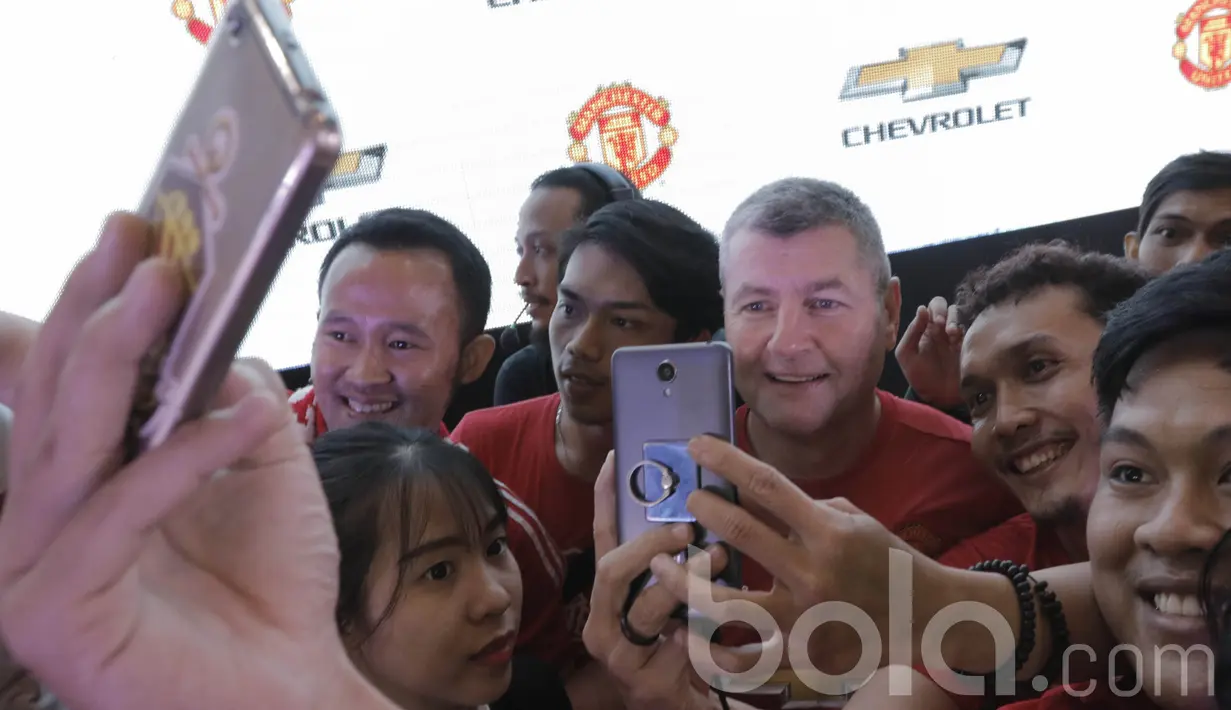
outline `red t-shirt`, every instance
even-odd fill
[[[793,482],[814,499],[843,497],[920,551],[935,559],[959,542],[1024,512],[1020,503],[1004,485],[987,472],[973,459],[970,449],[971,427],[925,405],[908,401],[878,390],[882,410],[874,437],[859,461],[847,472],[833,479],[797,479]],[[773,579],[754,559],[742,559],[744,583],[751,589],[770,589]],[[736,434],[738,447],[755,456],[748,434],[748,407],[743,405],[736,413]],[[745,628],[724,629],[723,643],[754,643],[758,639]]]
[[[588,611],[588,600],[594,576],[593,542],[594,499],[593,482],[580,479],[568,473],[558,461],[555,451],[555,420],[560,401],[559,393],[507,405],[470,412],[463,417],[452,434],[453,440],[466,446],[488,469],[496,479],[503,482],[534,510],[563,553],[566,563],[565,594],[570,626],[579,639]]]
[[[1023,513],[993,528],[961,542],[942,555],[939,561],[950,567],[968,568],[981,561],[999,559],[1027,565],[1032,571],[1071,564],[1080,561],[1072,558],[1065,549],[1056,533],[1050,528],[1040,529],[1030,514]]]
[[[1063,547],[1059,538],[1051,528],[1040,529],[1030,514],[1023,513],[993,528],[961,542],[942,555],[938,561],[947,566],[967,569],[979,562],[995,559],[1004,560],[1027,565],[1032,571],[1070,564],[1076,562]],[[983,696],[964,696],[947,693],[960,710],[976,710],[982,706]],[[926,668],[921,665],[915,669],[924,675],[928,674]]]
[[[564,559],[555,543],[532,508],[512,492],[509,487],[496,480],[508,509],[509,523],[507,532],[509,547],[519,565],[523,583],[523,606],[517,649],[564,670],[569,669],[579,653],[564,612],[562,591],[565,571]],[[290,394],[289,402],[300,424],[307,425],[309,411],[313,412],[317,435],[329,431],[319,408],[314,406],[314,391],[310,385]],[[439,431],[443,438],[451,434],[442,422]]]

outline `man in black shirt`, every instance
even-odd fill
[[[560,235],[569,228],[582,222],[600,208],[619,199],[640,197],[635,187],[616,171],[604,165],[582,164],[552,170],[538,177],[531,185],[531,193],[520,209],[516,241],[519,259],[515,277],[531,321],[529,343],[525,343],[517,330],[510,328],[501,339],[501,348],[517,351],[505,360],[497,374],[493,404],[504,405],[558,392],[546,335],[548,322],[555,307],[558,278],[558,250]]]

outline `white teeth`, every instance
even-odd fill
[[[1189,617],[1198,617],[1202,615],[1201,605],[1196,595],[1165,593],[1156,593],[1154,597],[1154,606],[1160,613],[1171,615]]]
[[[364,404],[347,398],[347,405],[353,411],[360,414],[376,414],[388,412],[393,408],[394,402],[388,402],[368,404]]]
[[[1012,460],[1014,466],[1021,474],[1026,474],[1051,463],[1065,454],[1068,449],[1068,444],[1050,446],[1029,455]]]
[[[820,379],[820,375],[814,376],[795,377],[779,375],[770,375],[771,378],[777,381],[785,383],[804,383],[814,381]]]

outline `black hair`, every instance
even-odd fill
[[[1231,152],[1202,151],[1197,153],[1184,155],[1170,162],[1152,178],[1145,189],[1139,211],[1138,235],[1144,236],[1150,222],[1161,203],[1176,192],[1203,191],[1231,188]]]
[[[613,201],[607,185],[597,176],[582,168],[570,166],[551,170],[537,177],[531,184],[531,190],[542,188],[559,188],[575,190],[581,198],[579,210],[575,217],[579,221],[586,219],[595,212]]]
[[[453,224],[427,211],[392,207],[366,216],[345,230],[331,246],[321,265],[318,280],[318,298],[321,294],[328,271],[341,252],[353,245],[363,245],[380,252],[426,250],[434,250],[443,254],[449,262],[460,300],[462,313],[461,342],[466,344],[483,333],[491,306],[492,280],[489,265],[473,242]]]
[[[583,223],[566,231],[562,237],[558,273],[562,281],[571,257],[579,247],[591,243],[601,247],[628,263],[640,276],[654,305],[677,321],[676,340],[690,340],[706,330],[712,334],[723,326],[723,305],[719,272],[719,246],[715,236],[679,210],[662,202],[642,199],[613,203],[599,210]]]
[[[1065,286],[1074,288],[1080,292],[1085,312],[1100,322],[1104,322],[1110,310],[1135,293],[1149,281],[1150,274],[1140,265],[1122,258],[1096,252],[1084,252],[1068,242],[1057,240],[1044,244],[1028,244],[1014,251],[993,265],[978,268],[965,276],[957,288],[955,301],[957,306],[959,325],[967,329],[985,310],[1007,302],[1019,302],[1045,286]]]
[[[393,613],[404,581],[405,569],[400,566],[392,597],[379,619],[368,620],[366,600],[373,561],[386,530],[392,528],[398,532],[399,559],[408,553],[428,523],[423,507],[433,494],[441,496],[458,517],[466,538],[476,540],[493,524],[505,524],[508,512],[499,488],[480,461],[463,448],[426,429],[407,429],[381,422],[364,422],[352,427],[330,431],[314,441],[313,454],[327,498],[340,549],[339,592],[335,615],[339,629],[369,636]]]
[[[1109,420],[1115,404],[1128,388],[1128,376],[1138,360],[1155,347],[1181,336],[1199,332],[1219,332],[1231,335],[1231,251],[1219,251],[1199,262],[1180,266],[1156,278],[1111,312],[1093,357],[1093,376],[1101,414],[1105,421]],[[1231,370],[1231,355],[1221,364]]]

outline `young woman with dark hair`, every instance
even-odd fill
[[[522,600],[521,575],[506,540],[507,510],[498,487],[481,463],[463,448],[430,431],[370,422],[327,433],[314,442],[313,453],[332,515],[341,554],[336,622],[352,661],[373,684],[405,710],[428,708],[483,708],[500,709],[570,707],[561,682],[551,668],[528,657],[513,657]]]

